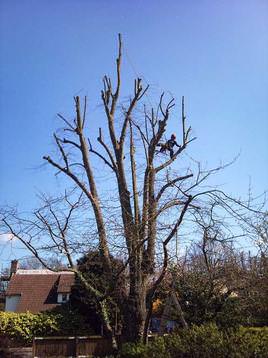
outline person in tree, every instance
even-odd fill
[[[174,146],[180,147],[180,146],[176,141],[176,135],[174,134],[172,134],[170,139],[165,143],[164,144],[160,144],[161,150],[160,148],[160,153],[164,153],[168,150],[170,153],[170,158],[172,158],[174,154]]]

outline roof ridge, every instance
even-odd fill
[[[47,269],[29,269],[31,270],[18,269],[15,275],[21,275],[25,274],[25,275],[29,274],[30,275],[35,274],[39,274],[41,275],[46,274],[53,275],[53,274],[57,275],[70,274],[74,274],[74,272],[70,271],[54,271]]]

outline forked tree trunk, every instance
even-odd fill
[[[146,297],[148,293],[148,276],[154,274],[157,228],[157,220],[159,212],[159,202],[163,193],[184,177],[180,177],[168,182],[158,191],[156,184],[158,173],[169,166],[176,158],[191,140],[187,140],[191,129],[186,130],[184,111],[182,109],[183,133],[183,145],[175,152],[173,157],[155,168],[155,160],[156,150],[165,132],[170,112],[174,105],[174,99],[171,99],[167,105],[163,105],[163,94],[161,94],[156,117],[152,109],[151,116],[145,115],[145,122],[146,129],[144,133],[133,119],[137,105],[147,90],[148,86],[143,90],[141,78],[137,78],[134,83],[134,93],[127,107],[123,107],[124,117],[119,133],[115,122],[121,84],[121,64],[122,48],[121,37],[119,34],[119,46],[116,67],[117,79],[114,87],[110,78],[104,77],[104,88],[101,94],[104,108],[107,119],[108,130],[111,146],[105,142],[100,127],[98,141],[102,145],[105,155],[93,149],[84,132],[86,109],[86,98],[83,111],[80,110],[80,98],[75,96],[76,114],[76,119],[73,124],[61,116],[75,140],[55,137],[64,165],[55,162],[49,157],[44,157],[49,163],[73,180],[78,187],[82,190],[89,200],[93,209],[98,230],[100,255],[103,259],[104,267],[108,274],[112,272],[105,224],[94,173],[90,161],[90,153],[93,153],[103,160],[114,173],[120,205],[125,242],[128,251],[129,281],[128,286],[129,292],[123,314],[123,334],[128,341],[141,341],[145,337],[149,321],[149,315],[146,311]],[[143,180],[142,197],[143,202],[139,203],[139,183],[136,170],[134,126],[140,134],[144,148],[144,155],[146,159],[144,163],[145,172]],[[182,205],[182,212],[175,225],[163,242],[165,252],[168,244],[176,232],[189,205],[191,200],[188,194],[178,205]],[[112,330],[105,307],[101,307],[101,294],[90,287],[97,300],[104,325],[108,333],[113,339]],[[80,152],[81,158],[81,163],[72,163],[70,157],[62,144],[67,145]],[[131,173],[125,160],[125,140],[129,133],[130,141],[130,153]],[[72,168],[77,165],[82,166],[87,183],[83,178],[82,174],[80,178]],[[159,277],[156,281],[159,285],[165,274],[167,261],[167,254]],[[153,300],[156,288],[155,286],[149,299]],[[169,203],[166,208],[172,207],[176,201]],[[103,297],[107,297],[107,293],[103,293]],[[148,133],[148,124],[150,128]]]

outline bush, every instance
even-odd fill
[[[1,340],[6,339],[10,340],[12,342],[16,342],[20,344],[27,344],[32,342],[34,336],[36,335],[51,334],[58,331],[57,317],[44,314],[21,313],[21,314],[10,312],[0,312],[0,336]]]
[[[219,330],[215,324],[208,324],[210,325],[194,326],[188,330],[181,330],[175,334],[157,338],[146,346],[142,344],[128,344],[123,345],[120,355],[121,358],[198,358],[257,358],[261,358],[268,357],[268,328],[261,328],[257,329],[247,328],[241,328],[229,332]]]
[[[230,357],[244,358],[257,357],[268,357],[268,327],[258,328],[247,328],[241,327],[233,334],[229,335],[228,340],[229,353]]]
[[[208,325],[194,326],[189,330],[182,330],[179,335],[180,339],[181,345],[180,353],[184,354],[188,354],[193,357],[223,357],[224,348],[224,334],[219,330],[215,324],[206,324]],[[167,337],[167,341],[169,341],[169,337]]]
[[[146,353],[148,352],[149,346],[145,346],[144,344],[140,343],[135,344],[133,343],[125,343],[122,347],[120,354],[120,357],[125,358],[142,358],[146,357]]]
[[[29,312],[25,313],[4,312],[0,312],[0,343],[5,341],[5,345],[29,345],[33,340],[34,336],[50,336],[55,335],[84,334],[82,333],[90,334],[92,333],[87,326],[83,324],[83,318],[74,312],[51,312],[34,314]]]

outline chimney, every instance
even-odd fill
[[[11,263],[10,272],[10,276],[14,275],[17,271],[19,264],[18,260],[12,260]]]

